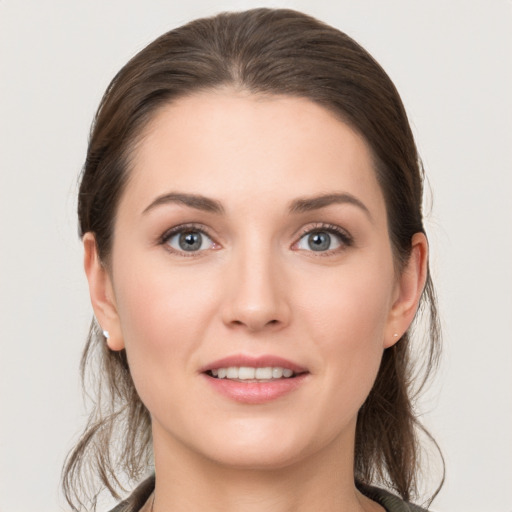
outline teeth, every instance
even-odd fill
[[[236,367],[228,367],[226,377],[229,379],[234,379],[238,378],[238,368]]]
[[[238,378],[242,380],[247,380],[256,378],[255,377],[256,370],[255,368],[247,367],[240,367],[238,370]]]
[[[277,379],[282,377],[284,372],[283,368],[279,367],[276,367],[272,368],[272,377]]]
[[[256,379],[271,379],[272,377],[272,368],[270,367],[265,367],[263,368],[257,368],[255,372],[255,375]]]
[[[220,368],[211,370],[212,376],[222,379],[226,378],[238,380],[268,380],[293,377],[294,373],[291,369],[279,367],[260,367],[256,368],[250,367],[228,367],[226,368]]]

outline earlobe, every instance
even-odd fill
[[[89,232],[83,236],[84,254],[84,269],[87,277],[91,302],[94,312],[94,314],[104,333],[108,332],[108,337],[104,334],[107,344],[111,350],[118,351],[124,349],[124,343],[120,327],[120,323],[110,276],[107,270],[99,258],[95,237],[93,233]]]
[[[407,330],[412,322],[415,316],[427,278],[428,258],[428,243],[426,237],[423,233],[417,233],[413,235],[411,242],[411,254],[399,278],[397,285],[396,293],[389,316],[387,330],[384,342],[384,348],[388,348],[398,341]]]

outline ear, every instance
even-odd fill
[[[102,329],[108,331],[109,335],[107,339],[108,346],[111,350],[118,351],[124,349],[124,341],[122,336],[112,283],[109,273],[99,258],[95,237],[93,233],[88,232],[83,236],[84,254],[84,267],[88,282],[91,302],[95,316]]]
[[[427,278],[428,258],[428,243],[426,237],[423,233],[417,233],[413,235],[411,242],[412,247],[410,256],[398,279],[393,299],[393,303],[389,314],[384,343],[384,348],[388,348],[398,341],[406,331],[414,319]]]

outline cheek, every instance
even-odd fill
[[[201,326],[203,320],[213,309],[214,287],[209,279],[196,270],[177,268],[164,256],[160,256],[148,259],[150,264],[141,257],[139,262],[135,257],[124,263],[120,257],[116,269],[115,281],[118,285],[115,290],[116,300],[125,342],[128,346],[141,343],[164,347],[173,344],[174,340],[181,339],[185,336],[193,338],[195,330]]]
[[[300,293],[302,300],[302,314],[308,318],[311,329],[317,329],[320,336],[317,340],[320,344],[332,345],[333,350],[353,349],[357,350],[374,345],[382,349],[384,330],[391,306],[393,287],[393,268],[391,263],[385,264],[351,266],[335,272],[315,276],[314,287],[304,285]]]
[[[123,336],[131,372],[139,394],[145,403],[151,400],[150,394],[154,393],[149,386],[158,386],[160,382],[164,388],[175,389],[179,388],[178,372],[195,372],[194,355],[200,346],[215,309],[213,302],[214,288],[203,286],[204,281],[199,274],[191,279],[190,273],[173,269],[164,259],[164,263],[143,266],[133,259],[128,263],[119,262],[116,268],[116,302]]]
[[[140,272],[131,272],[119,277],[118,282],[123,284],[117,291],[118,309],[130,371],[138,395],[155,420],[174,424],[178,424],[191,406],[187,397],[195,390],[189,388],[194,385],[197,368],[193,364],[196,360],[194,356],[200,346],[210,308],[207,294],[201,293],[200,287],[179,275],[154,266],[150,271]],[[179,416],[172,412],[177,410],[183,411]]]
[[[391,302],[394,281],[392,263],[383,265],[379,264],[343,269],[322,279],[317,276],[314,288],[302,294],[303,301],[302,312],[303,329],[309,331],[309,337],[313,340],[322,359],[319,363],[319,370],[323,375],[325,386],[331,390],[331,399],[337,402],[340,410],[356,412],[367,397],[378,371],[383,351],[384,338]]]

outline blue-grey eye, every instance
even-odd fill
[[[201,232],[188,230],[186,231],[179,232],[173,235],[168,239],[167,244],[174,250],[187,252],[195,252],[205,250],[211,248],[213,244],[212,240],[208,236]]]
[[[297,248],[303,250],[309,250],[318,252],[337,249],[342,245],[339,235],[325,231],[315,231],[306,234],[300,239],[297,245]]]

